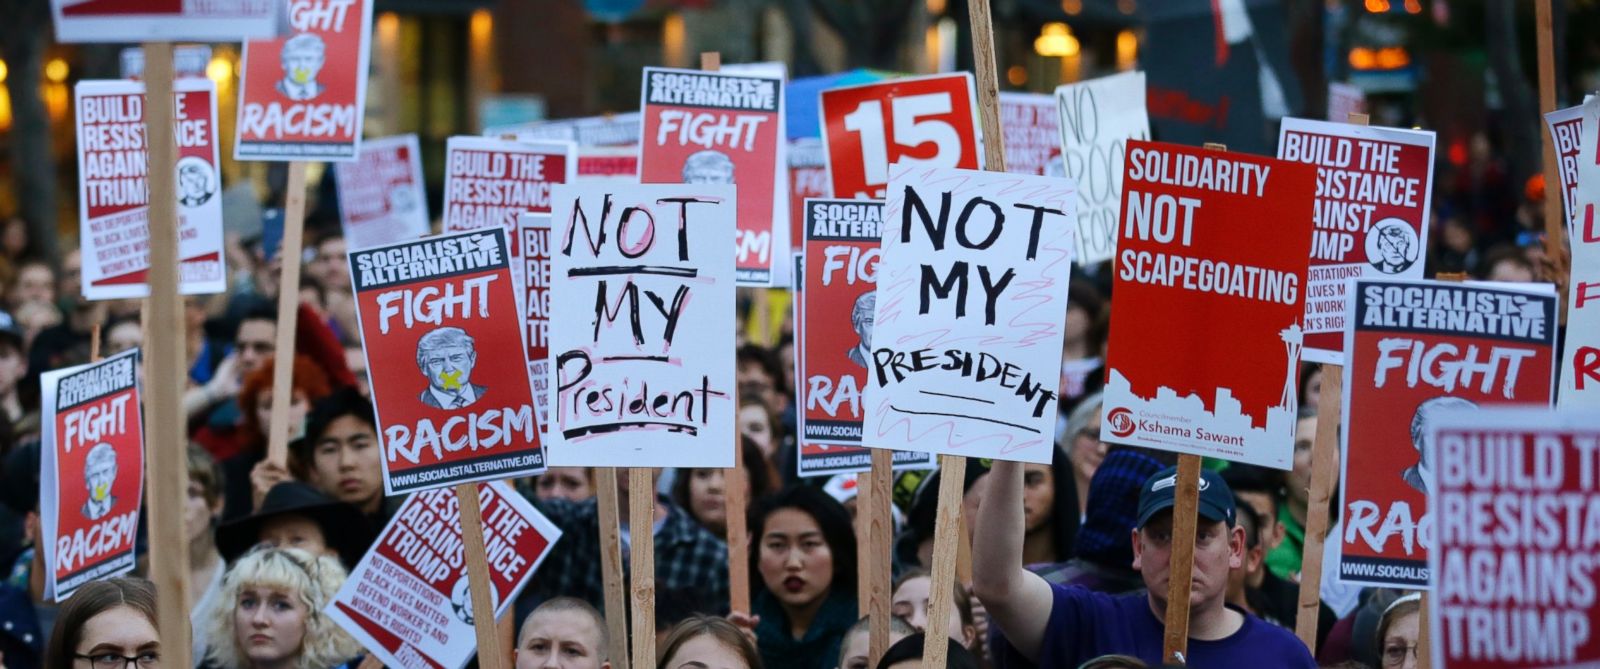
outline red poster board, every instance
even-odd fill
[[[246,41],[244,45],[234,160],[290,161],[294,160],[355,161],[362,135],[373,6],[375,0],[287,0],[289,33],[272,39]]]
[[[1113,299],[1102,432],[1104,441],[1220,458],[1282,469],[1291,469],[1297,400],[1300,336],[1316,174],[1314,167],[1263,157],[1134,140],[1128,143],[1120,226],[1113,266]]]
[[[519,239],[517,262],[523,269],[523,290],[519,296],[523,310],[528,371],[533,391],[541,436],[548,435],[551,391],[550,358],[549,352],[551,259],[549,241],[551,220],[549,215],[524,214],[520,217],[518,232]]]
[[[1059,116],[1054,96],[1046,94],[1002,92],[999,96],[1002,134],[1004,138],[1006,169],[1010,173],[1058,177],[1067,175],[1062,159],[1062,138],[1059,128]]]
[[[891,80],[823,91],[820,103],[831,193],[838,198],[884,198],[889,180],[889,165],[899,163],[911,166],[977,169],[982,165],[974,84],[968,72]]]
[[[820,140],[815,138],[803,138],[790,141],[787,155],[790,193],[790,248],[797,252],[804,248],[804,203],[807,198],[828,198],[831,193],[827,176],[824,149]],[[799,280],[795,279],[793,285],[799,286]]]
[[[188,0],[51,0],[51,9],[55,27],[55,39],[60,42],[129,42],[174,41],[235,42],[247,39],[270,37],[275,32],[282,5],[278,0],[210,0],[203,2]]]
[[[367,140],[362,144],[357,161],[335,164],[335,175],[342,229],[350,248],[359,248],[419,238],[430,233],[430,221],[418,139],[415,133]]]
[[[394,495],[470,482],[539,474],[545,467],[527,368],[525,330],[511,273],[505,230],[492,229],[445,235],[350,252],[349,261],[383,453],[385,492]]]
[[[46,372],[41,376],[42,414],[40,517],[45,566],[45,600],[63,601],[85,583],[126,573],[135,568],[135,540],[138,529],[144,475],[143,430],[137,378],[139,351],[135,349],[93,364]]]
[[[1343,454],[1341,536],[1328,539],[1340,542],[1339,580],[1348,584],[1418,588],[1428,586],[1428,552],[1434,536],[1427,513],[1426,478],[1430,467],[1419,459],[1431,421],[1444,409],[1505,404],[1550,404],[1553,388],[1556,298],[1548,285],[1455,283],[1375,279],[1354,281],[1347,308],[1352,322],[1345,339],[1351,360],[1345,367],[1341,435]]]
[[[1535,408],[1498,408],[1442,413],[1430,436],[1440,466],[1431,478],[1438,548],[1431,553],[1430,566],[1436,576],[1430,607],[1432,665],[1439,669],[1547,669],[1600,666],[1600,606],[1596,606],[1594,575],[1599,536],[1594,530],[1600,502],[1595,479],[1600,461],[1600,416],[1592,412],[1556,412]]]
[[[1579,181],[1579,156],[1583,138],[1583,105],[1548,112],[1544,116],[1547,127],[1552,136],[1558,165],[1559,186],[1567,218],[1569,236],[1575,235],[1574,229],[1579,218],[1579,207],[1576,194]],[[1553,184],[1545,184],[1547,198]]]

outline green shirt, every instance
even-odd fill
[[[1279,504],[1278,521],[1285,529],[1283,542],[1266,555],[1265,563],[1275,576],[1291,582],[1298,582],[1301,570],[1305,531],[1302,525],[1293,518],[1287,504]]]

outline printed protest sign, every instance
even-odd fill
[[[769,286],[782,268],[774,265],[789,257],[787,231],[778,223],[786,220],[787,198],[782,78],[645,67],[642,86],[643,134],[640,157],[640,180],[644,183],[736,184],[738,199],[736,254],[737,279],[740,285]]]
[[[1327,120],[1341,123],[1349,121],[1349,115],[1353,113],[1366,113],[1366,102],[1365,91],[1361,87],[1351,84],[1339,82],[1329,82],[1328,87],[1328,109]]]
[[[902,164],[892,166],[877,284],[862,440],[869,447],[1042,463],[1051,461],[1067,287],[1073,251],[1073,214],[1078,196],[1071,180]],[[812,258],[812,272],[819,272],[822,259]]]
[[[550,347],[556,383],[548,448],[553,466],[732,467],[734,462],[734,347],[735,313],[734,260],[726,251],[734,245],[736,206],[735,187],[725,184],[651,184],[614,187],[606,184],[578,184],[558,186],[552,224],[551,321],[568,325],[550,330]]]
[[[1556,297],[1548,285],[1455,283],[1390,279],[1356,279],[1347,300],[1350,323],[1345,336],[1350,361],[1345,365],[1342,410],[1342,536],[1328,539],[1340,543],[1338,579],[1347,584],[1419,588],[1428,586],[1428,551],[1435,535],[1428,517],[1426,439],[1436,414],[1443,409],[1517,403],[1549,404],[1553,388]]]
[[[78,127],[79,215],[84,297],[89,300],[135,298],[148,296],[148,157],[145,145],[144,84],[126,81],[80,81],[75,88]],[[218,293],[225,290],[221,188],[217,142],[214,85],[209,79],[186,79],[175,81],[174,132],[177,145],[176,188],[178,223],[179,291],[184,294]]]
[[[85,583],[130,572],[135,568],[135,542],[139,521],[144,473],[143,430],[137,381],[140,354],[136,348],[97,363],[44,372],[41,376],[42,422],[40,489],[41,540],[46,568],[45,600],[63,601]]]
[[[210,45],[176,45],[173,49],[173,77],[178,78],[203,78],[207,76],[207,70],[212,58],[212,51]],[[122,79],[142,80],[145,61],[143,47],[128,47],[121,50],[119,57],[120,71]]]
[[[374,0],[283,0],[287,7],[289,32],[276,38],[246,41],[243,53],[234,160],[290,161],[294,160],[355,161],[362,135],[372,17]]]
[[[790,248],[796,251],[804,249],[804,203],[806,199],[828,197],[830,193],[826,168],[825,155],[821,140],[816,138],[803,138],[790,141],[787,155],[789,180],[790,214]],[[798,288],[800,284],[797,277],[791,284]]]
[[[551,262],[549,250],[550,215],[522,214],[519,219],[518,235],[520,239],[517,261],[522,267],[524,280],[520,297],[525,331],[526,355],[541,436],[548,435],[549,423],[550,381],[549,331]]]
[[[1547,128],[1552,137],[1558,165],[1559,187],[1567,218],[1569,237],[1576,235],[1575,228],[1579,220],[1580,212],[1576,197],[1579,180],[1579,154],[1584,138],[1584,127],[1583,112],[1585,104],[1573,107],[1549,112],[1544,115]],[[1552,184],[1545,184],[1547,198]]]
[[[616,183],[637,183],[639,171],[638,150],[634,147],[591,147],[579,146],[576,151],[576,170],[575,181],[610,181]]]
[[[236,42],[246,39],[271,37],[275,32],[282,5],[278,0],[209,0],[205,2],[181,0],[50,0],[56,40],[65,43],[90,42],[134,42],[171,41]]]
[[[1343,335],[1346,280],[1352,277],[1422,278],[1430,209],[1435,137],[1433,131],[1407,130],[1289,118],[1283,119],[1280,129],[1278,158],[1317,166],[1318,180],[1310,263],[1306,285],[1303,360],[1344,365]]]
[[[407,669],[462,669],[477,652],[473,617],[457,496],[453,490],[427,490],[408,497],[392,518],[375,544],[347,578],[324,612],[386,666]],[[561,536],[561,531],[505,482],[478,484],[489,579],[497,617],[505,613]]]
[[[1048,94],[1001,92],[999,96],[1002,134],[1004,139],[1006,172],[1057,177],[1065,175],[1057,110],[1054,98]]]
[[[1317,178],[1312,166],[1256,156],[1130,140],[1113,280],[1113,301],[1101,435],[1103,441],[1220,458],[1288,470],[1292,465],[1305,278],[1311,239],[1311,213]]]
[[[1065,174],[1079,185],[1078,224],[1079,262],[1087,265],[1111,259],[1116,249],[1123,189],[1125,151],[1129,140],[1149,140],[1150,126],[1146,106],[1145,74],[1135,71],[1058,87],[1055,91]]]
[[[522,213],[548,214],[552,211],[551,190],[555,184],[572,182],[576,175],[576,162],[573,157],[573,145],[568,142],[521,142],[461,136],[448,139],[445,181],[443,231],[450,232],[495,227],[503,228],[513,243],[512,251],[515,256],[517,222]],[[515,268],[513,274],[520,275],[521,268]]]
[[[335,178],[343,233],[350,248],[360,248],[419,238],[430,233],[430,222],[418,140],[415,134],[365,140],[356,161],[335,163]]]
[[[1440,413],[1428,436],[1439,467],[1429,476],[1438,543],[1429,560],[1436,577],[1430,611],[1432,666],[1442,669],[1522,669],[1600,666],[1600,608],[1595,604],[1593,571],[1600,542],[1600,495],[1596,484],[1600,421],[1593,412],[1556,412],[1532,408],[1500,408]]]
[[[1600,224],[1595,211],[1600,205],[1600,127],[1600,99],[1591,99],[1582,106],[1582,127],[1586,128],[1576,166],[1578,186],[1572,192],[1569,237],[1571,252],[1566,338],[1559,374],[1562,383],[1557,404],[1564,408],[1600,409]]]
[[[622,114],[544,121],[486,128],[483,133],[484,137],[501,138],[510,135],[523,142],[551,141],[565,141],[588,147],[630,147],[640,144],[642,116],[637,111]]]
[[[802,298],[805,303],[802,315],[810,319],[803,328],[807,339],[803,367],[806,373],[798,382],[804,389],[805,401],[800,410],[801,435],[806,443],[858,445],[862,444],[862,394],[873,355],[873,324],[876,312],[877,282],[881,253],[883,202],[872,200],[811,200],[804,203],[805,253],[812,261]]]
[[[981,147],[972,74],[960,73],[894,79],[877,83],[831,89],[820,93],[824,142],[832,197],[884,199],[892,164],[901,163],[911,166],[976,169],[981,167]]]
[[[385,493],[393,495],[475,481],[534,475],[545,470],[527,367],[525,333],[504,230],[491,228],[351,251],[349,261],[383,453]]]

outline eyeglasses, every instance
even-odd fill
[[[1383,651],[1383,665],[1393,667],[1402,665],[1406,659],[1408,655],[1414,659],[1418,657],[1418,645],[1414,644],[1404,646],[1398,645],[1386,647]],[[97,669],[111,669],[109,668],[102,668],[97,666]]]
[[[74,654],[75,659],[89,660],[94,669],[126,669],[135,665],[140,669],[153,669],[160,665],[160,657],[158,653],[152,652],[146,652],[135,656],[125,656],[113,653],[104,653],[92,655]]]

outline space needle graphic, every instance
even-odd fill
[[[1297,390],[1295,382],[1297,366],[1303,342],[1304,333],[1299,323],[1295,323],[1280,331],[1280,337],[1285,345],[1287,357],[1287,370],[1284,388],[1277,408],[1286,411],[1293,411],[1297,398]]]

